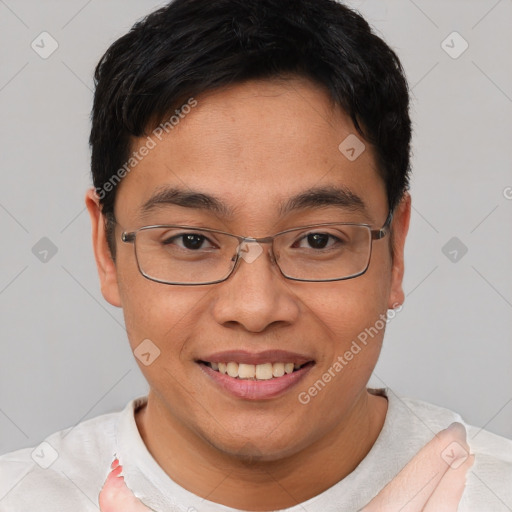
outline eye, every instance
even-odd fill
[[[165,246],[175,245],[181,248],[194,251],[196,250],[208,248],[203,246],[205,242],[209,243],[211,247],[214,247],[210,242],[208,238],[204,235],[196,233],[182,233],[164,238],[161,243]],[[178,240],[181,240],[181,243],[177,243]]]
[[[310,233],[304,236],[295,242],[294,247],[298,244],[300,248],[310,248],[318,250],[329,248],[333,248],[333,246],[338,245],[343,245],[345,242],[336,236],[328,233],[314,232],[315,233]],[[302,245],[307,244],[309,245]]]

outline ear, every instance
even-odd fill
[[[101,207],[94,188],[90,188],[87,192],[85,199],[86,206],[90,216],[92,227],[92,240],[94,252],[100,283],[102,295],[109,303],[117,307],[121,307],[121,303],[117,278],[116,267],[111,255],[106,238],[105,225],[105,218],[101,211]]]
[[[393,257],[392,261],[391,286],[388,304],[388,309],[393,309],[404,303],[405,297],[402,285],[404,270],[404,252],[405,242],[409,227],[411,208],[411,197],[409,193],[405,192],[403,197],[395,210],[392,223],[393,241],[392,251]]]

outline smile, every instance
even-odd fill
[[[302,381],[315,365],[315,361],[303,355],[277,350],[272,350],[254,354],[242,351],[231,351],[208,356],[203,359],[197,359],[196,362],[203,373],[218,390],[234,398],[252,401],[258,401],[274,399],[284,395]]]
[[[229,362],[202,362],[213,370],[229,377],[246,380],[268,380],[282,377],[286,374],[290,374],[300,369],[310,363],[299,364],[291,362],[277,362],[273,363],[269,362],[260,364],[248,364],[231,361]]]

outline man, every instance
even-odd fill
[[[505,510],[512,509],[512,442],[468,425],[454,412],[366,386],[381,351],[386,321],[403,303],[404,248],[412,203],[408,192],[410,127],[407,86],[398,58],[358,14],[331,0],[217,0],[177,0],[143,20],[110,47],[97,66],[91,137],[93,187],[86,196],[102,293],[107,301],[123,309],[129,341],[151,389],[148,396],[131,401],[121,413],[100,416],[48,437],[42,449],[53,449],[59,456],[47,469],[33,463],[29,448],[0,457],[1,510],[122,510],[189,511],[282,510],[296,511]]]

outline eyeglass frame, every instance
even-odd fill
[[[239,265],[241,258],[239,253],[243,243],[271,243],[272,261],[275,263],[283,277],[290,280],[305,282],[326,282],[341,281],[355,278],[364,274],[369,268],[374,240],[380,240],[390,233],[390,227],[393,216],[393,210],[390,209],[386,220],[380,229],[371,229],[370,225],[365,223],[339,222],[312,224],[288,229],[270,236],[258,238],[250,237],[246,237],[214,229],[182,225],[178,225],[162,224],[143,226],[133,231],[128,232],[124,231],[121,234],[121,240],[125,243],[133,243],[135,258],[139,272],[145,278],[151,281],[167,285],[188,286],[200,286],[220,283],[225,281],[234,274]],[[227,235],[237,239],[239,242],[233,266],[228,275],[222,279],[204,283],[190,283],[170,282],[161,280],[151,277],[143,272],[138,257],[136,247],[136,236],[139,231],[153,229],[155,228],[174,228],[191,229],[197,231],[203,231]],[[358,226],[369,228],[371,236],[370,241],[370,248],[367,265],[361,272],[346,277],[320,280],[312,280],[289,277],[283,271],[274,256],[273,249],[273,243],[275,238],[281,235],[289,232],[306,228],[326,226],[335,226],[333,225]]]

